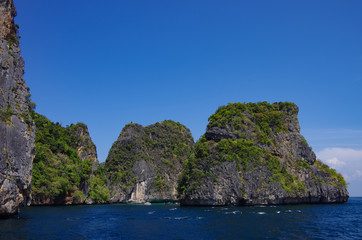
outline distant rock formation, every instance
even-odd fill
[[[178,177],[183,168],[183,165],[191,153],[194,142],[189,129],[179,123],[169,120],[144,127],[138,124],[132,123],[127,124],[122,131],[117,140],[113,145],[106,160],[105,165],[110,181],[109,187],[111,196],[110,202],[132,202],[136,203],[149,202],[158,202],[173,201],[177,200],[177,194],[176,190]]]
[[[86,125],[82,123],[73,124],[65,128],[58,123],[53,123],[45,117],[37,113],[33,113],[33,118],[35,122],[37,131],[36,140],[36,154],[34,162],[32,189],[32,205],[63,205],[89,203],[93,203],[93,200],[89,196],[91,191],[94,172],[97,168],[99,164],[97,158],[96,148],[89,135],[88,129]]]
[[[96,170],[98,168],[99,164],[97,156],[96,146],[94,144],[90,136],[87,125],[83,123],[78,123],[69,127],[68,127],[70,131],[71,137],[73,137],[77,141],[75,146],[80,159],[83,161],[88,160],[90,160],[92,164],[92,171]]]
[[[32,119],[30,115],[30,111],[33,106],[28,89],[23,78],[24,68],[24,62],[20,55],[19,38],[17,34],[18,28],[14,23],[14,18],[17,14],[12,0],[0,0],[0,217],[5,217],[17,214],[20,204],[29,204],[32,163],[35,152],[35,127]]]
[[[89,194],[90,190],[92,177],[94,177],[94,173],[99,166],[99,160],[98,162],[96,147],[91,138],[88,129],[87,125],[83,123],[78,123],[69,127],[68,127],[70,135],[74,139],[76,139],[75,144],[75,148],[77,151],[79,157],[82,162],[83,167],[83,171],[87,172],[89,176],[85,175],[83,181],[80,182],[79,186],[79,190],[82,191],[85,196],[80,202],[78,199],[72,198],[72,203],[77,204],[87,202],[93,203],[94,201],[90,198]],[[87,169],[84,169],[85,164],[83,163],[87,163]]]
[[[346,183],[342,176],[318,160],[304,138],[300,134],[300,128],[297,116],[299,109],[295,104],[286,102],[270,104],[265,102],[244,104],[236,103],[221,107],[210,118],[205,135],[195,145],[195,156],[189,160],[180,181],[179,190],[182,205],[256,205],[310,203],[341,203],[347,201],[349,196],[346,187]]]

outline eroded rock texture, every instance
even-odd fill
[[[4,217],[13,215],[17,213],[20,205],[28,203],[30,198],[30,185],[32,177],[32,162],[35,152],[34,140],[35,142],[35,127],[30,114],[31,107],[30,94],[23,78],[24,68],[24,63],[20,53],[17,32],[17,28],[14,23],[14,19],[16,11],[12,0],[0,0],[0,217]]]
[[[179,123],[168,120],[145,127],[138,124],[130,123],[125,126],[116,142],[112,146],[105,164],[107,170],[110,182],[109,186],[111,197],[110,202],[134,202],[139,203],[147,201],[154,202],[161,202],[177,200],[176,186],[179,175],[183,168],[183,164],[189,156],[192,151],[193,139],[189,129]]]
[[[342,176],[317,159],[311,148],[306,141],[300,134],[300,128],[297,116],[299,109],[294,103],[277,103],[271,104],[263,102],[260,103],[236,103],[221,107],[210,118],[205,135],[196,143],[195,152],[195,157],[190,159],[183,173],[179,188],[182,205],[251,205],[311,203],[339,203],[347,201],[349,196],[346,187],[346,183]]]
[[[59,123],[52,122],[45,117],[37,113],[33,113],[33,117],[36,127],[36,155],[34,161],[32,189],[32,205],[60,205],[81,204],[87,202],[94,203],[90,197],[94,175],[93,174],[98,165],[96,148],[90,137],[87,126],[82,123],[72,124],[66,127],[62,127]]]

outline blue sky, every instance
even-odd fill
[[[187,1],[108,1],[84,1],[14,0],[18,13],[16,23],[20,25],[22,54],[25,61],[25,79],[31,90],[33,100],[37,105],[37,111],[53,121],[65,125],[82,121],[88,125],[91,136],[97,147],[99,160],[105,161],[108,151],[126,123],[135,122],[145,125],[168,119],[177,121],[189,127],[196,141],[204,133],[209,117],[220,106],[230,102],[285,101],[295,102],[300,108],[299,116],[302,133],[320,158],[344,174],[350,184],[350,195],[361,196],[362,166],[362,1],[227,1]]]

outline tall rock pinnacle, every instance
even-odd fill
[[[28,88],[23,78],[24,68],[24,62],[20,54],[17,32],[17,27],[14,23],[14,18],[17,14],[12,0],[0,0],[0,217],[5,217],[13,215],[17,213],[20,205],[29,203],[32,165],[32,161],[35,153],[35,127],[30,113],[32,104],[29,97]]]

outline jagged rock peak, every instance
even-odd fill
[[[0,217],[10,216],[16,214],[21,204],[28,204],[30,201],[30,190],[32,163],[35,153],[34,140],[35,142],[35,126],[30,114],[31,110],[35,106],[31,101],[27,86],[23,78],[24,68],[24,63],[20,53],[16,25],[14,25],[14,18],[16,14],[15,8],[12,0],[0,0]]]
[[[8,39],[15,35],[17,30],[14,22],[14,18],[17,14],[13,1],[14,0],[0,0],[0,38],[3,39],[10,40]]]
[[[189,159],[188,164],[183,172],[178,190],[181,196],[181,203],[185,205],[245,205],[268,204],[315,203],[344,202],[348,200],[348,192],[346,188],[346,183],[342,176],[320,161],[316,161],[316,156],[307,142],[300,134],[300,128],[297,116],[299,108],[293,103],[285,102],[271,104],[266,102],[257,103],[232,103],[221,107],[210,117],[206,133],[197,143],[195,147],[195,156]]]
[[[184,163],[191,153],[194,142],[191,133],[186,127],[179,123],[169,120],[168,120],[144,127],[135,123],[130,123],[125,126],[121,132],[117,140],[113,145],[110,151],[105,164],[110,181],[111,202],[133,202],[156,201],[170,201],[177,200],[176,186],[178,177],[182,169]]]
[[[32,194],[32,205],[50,205],[59,204],[57,205],[82,204],[88,199],[87,202],[91,202],[90,196],[93,182],[94,172],[98,165],[97,155],[95,146],[90,138],[87,126],[82,123],[72,124],[66,127],[62,127],[59,123],[52,122],[44,116],[33,112],[33,118],[35,122],[37,134],[36,139],[36,155],[34,161],[33,173]]]
[[[87,125],[83,123],[78,123],[74,125],[72,123],[68,128],[70,133],[75,140],[76,138],[77,150],[78,154],[81,160],[83,161],[87,160],[91,160],[93,162],[92,167],[93,172],[97,167],[98,167],[99,163],[98,161],[96,147],[91,138],[89,132]]]

